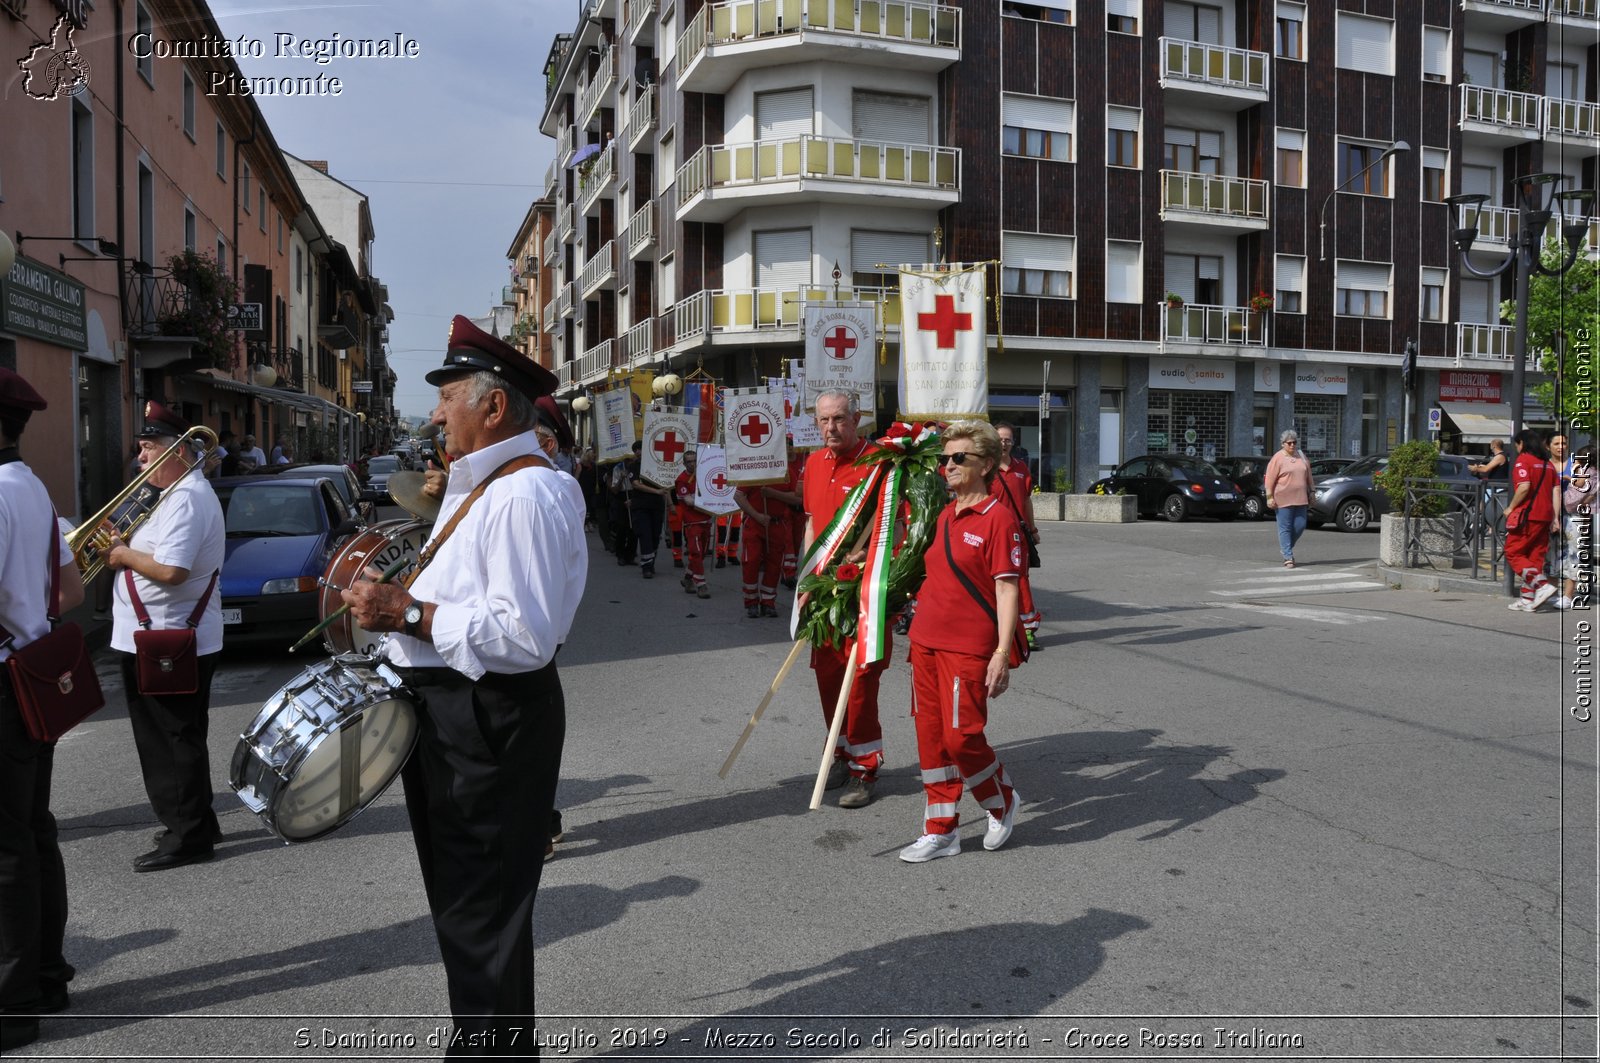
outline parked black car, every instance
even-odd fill
[[[1373,474],[1387,466],[1388,455],[1359,458],[1337,474],[1317,481],[1313,498],[1308,511],[1308,525],[1315,527],[1331,521],[1342,531],[1360,532],[1390,510],[1388,495],[1374,489]],[[1446,486],[1460,487],[1467,497],[1483,489],[1483,483],[1467,469],[1472,459],[1457,455],[1442,455],[1437,458],[1436,475]]]
[[[1264,474],[1271,456],[1250,455],[1246,456],[1229,456],[1218,459],[1215,463],[1215,467],[1234,482],[1244,494],[1241,512],[1248,520],[1259,520],[1268,516],[1264,488]]]
[[[1333,476],[1338,474],[1358,459],[1345,457],[1315,459],[1311,463],[1311,471],[1314,481],[1319,481],[1324,478]]]
[[[1142,515],[1160,514],[1171,522],[1180,522],[1191,516],[1214,516],[1224,520],[1233,520],[1243,509],[1243,493],[1239,486],[1213,466],[1199,459],[1176,455],[1150,455],[1130,460],[1114,470],[1112,474],[1091,486],[1090,493],[1125,494],[1136,496],[1138,512]]]

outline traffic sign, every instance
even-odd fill
[[[1435,433],[1440,432],[1442,428],[1442,409],[1438,407],[1429,408],[1428,415],[1428,430]]]

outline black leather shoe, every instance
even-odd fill
[[[40,1001],[38,1008],[40,1014],[53,1014],[65,1011],[70,1007],[70,998],[65,985],[55,985],[41,993]]]
[[[165,870],[193,864],[212,861],[214,854],[213,849],[207,848],[184,851],[164,852],[158,849],[137,858],[133,863],[133,871],[138,872],[148,872]]]
[[[164,828],[155,832],[152,838],[152,843],[158,846],[170,835],[170,831]],[[221,843],[224,839],[224,835],[219,824],[213,831],[211,838],[213,844]]]
[[[0,1016],[0,1052],[9,1052],[37,1041],[40,1035],[38,1018],[26,1018],[7,1016]]]

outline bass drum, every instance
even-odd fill
[[[319,595],[319,619],[325,620],[344,605],[340,593],[359,580],[365,567],[372,566],[385,571],[400,560],[409,558],[414,561],[431,530],[431,523],[411,518],[403,518],[380,522],[353,536],[335,553],[322,577]],[[369,632],[359,626],[350,613],[346,612],[327,628],[323,636],[324,644],[330,654],[375,655],[382,633]],[[392,580],[402,579],[406,570],[402,569]]]
[[[236,747],[230,766],[230,784],[243,803],[286,843],[308,841],[328,833],[348,822],[385,791],[404,765],[416,743],[419,725],[413,697],[388,663],[358,655],[345,655],[311,665],[267,701]]]

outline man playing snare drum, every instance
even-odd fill
[[[426,377],[440,392],[432,423],[440,425],[452,460],[438,519],[410,587],[361,581],[342,594],[366,630],[395,632],[379,649],[419,697],[419,746],[402,773],[407,809],[446,972],[455,1033],[448,1055],[527,1053],[534,1023],[532,911],[549,833],[564,733],[564,697],[554,661],[582,598],[587,570],[583,497],[575,479],[556,471],[539,451],[534,400],[555,390],[554,375],[458,315],[453,322],[444,364]]]

